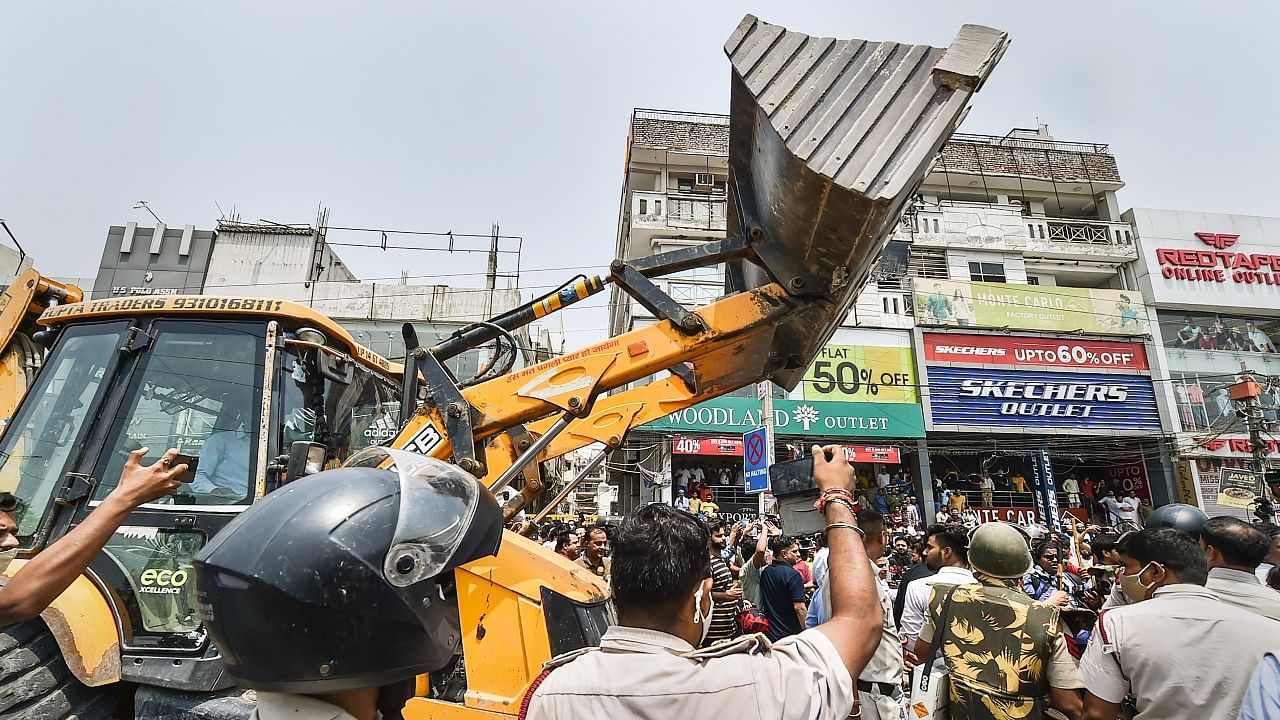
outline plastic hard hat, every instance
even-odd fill
[[[1146,522],[1146,528],[1160,528],[1165,527],[1183,531],[1195,537],[1199,537],[1208,520],[1208,516],[1200,509],[1194,506],[1178,503],[1158,507],[1151,513]]]
[[[501,541],[502,513],[493,497],[474,477],[445,462],[398,450],[371,448],[352,457],[347,467],[314,474],[279,489],[246,510],[211,541],[194,559],[199,611],[230,675],[245,687],[264,691],[311,694],[377,687],[442,668],[455,651],[461,638],[450,569],[471,560],[495,553]]]
[[[968,554],[969,563],[974,570],[994,578],[1016,578],[1025,575],[1032,568],[1032,559],[1025,534],[1013,525],[1001,522],[989,522],[981,525],[974,530],[970,538]]]

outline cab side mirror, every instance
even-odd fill
[[[327,459],[327,449],[325,445],[306,441],[298,441],[291,444],[289,452],[285,482],[291,482],[323,470]]]

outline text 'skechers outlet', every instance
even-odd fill
[[[1051,372],[1023,372],[1008,370],[950,367],[931,367],[928,375],[930,410],[934,425],[1021,427],[1053,427],[1093,429],[1159,430],[1160,421],[1150,377],[1144,376]]]

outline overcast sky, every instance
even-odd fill
[[[601,272],[613,254],[627,122],[632,107],[726,112],[730,70],[721,45],[745,12],[811,34],[946,45],[965,21],[1008,30],[1014,43],[980,94],[963,130],[995,134],[1045,121],[1057,139],[1110,143],[1126,183],[1120,204],[1280,216],[1274,176],[1279,163],[1275,40],[1280,4],[1268,2],[854,2],[467,2],[254,2],[4,3],[0,23],[0,213],[44,272],[57,276],[93,276],[109,225],[153,221],[133,203],[145,199],[169,226],[213,227],[220,206],[245,218],[310,223],[323,203],[333,225],[486,234],[492,221],[523,240],[523,288],[557,284],[579,267]],[[420,283],[452,282],[434,275],[453,270],[458,287],[482,284],[483,256],[446,259],[435,253],[341,249],[340,254],[362,278],[397,277],[405,269]],[[572,346],[602,335],[606,322],[598,297],[591,308],[564,313]],[[375,243],[379,236],[345,234],[342,240]]]

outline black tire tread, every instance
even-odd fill
[[[0,658],[0,720],[103,720],[111,715],[116,703],[116,695],[108,688],[91,688],[84,685],[71,674],[52,634],[40,619],[34,619],[0,631],[0,646],[9,648]]]
[[[59,655],[49,659],[43,664],[10,682],[0,683],[0,713],[16,712],[25,704],[30,704],[46,694],[59,688],[71,674],[64,660]]]

